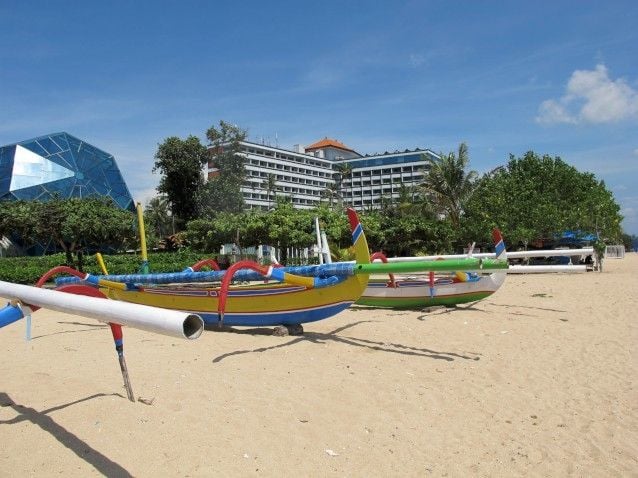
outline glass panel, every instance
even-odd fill
[[[9,190],[13,191],[43,184],[49,182],[67,178],[74,176],[74,172],[38,155],[17,144],[14,159],[13,173]]]
[[[40,138],[36,141],[47,151],[47,156],[57,153],[62,151],[60,147],[48,137],[42,137],[44,138]]]
[[[47,156],[48,152],[39,144],[35,141],[33,141],[26,143],[27,142],[20,144],[24,147],[37,154],[41,156]]]

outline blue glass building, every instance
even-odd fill
[[[122,209],[135,210],[134,202],[115,161],[112,155],[67,133],[63,132],[48,135],[0,147],[0,200],[49,200],[56,196],[62,198],[98,196],[108,197]]]

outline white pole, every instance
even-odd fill
[[[593,254],[593,248],[583,248],[581,249],[569,249],[547,250],[517,251],[507,251],[507,259],[518,258],[541,257],[572,256],[587,256]],[[422,256],[408,257],[388,258],[388,262],[404,262],[423,261],[443,259],[453,259],[466,258],[468,255],[460,254],[453,254],[451,255],[438,255]],[[481,259],[482,258],[495,258],[495,253],[477,253],[472,255],[473,258]]]
[[[323,256],[322,243],[321,239],[319,221],[318,217],[315,217],[315,226],[317,245],[318,250],[319,264],[324,264]]]
[[[200,336],[204,328],[203,320],[198,315],[166,309],[118,301],[78,295],[52,290],[0,281],[0,296],[10,299],[14,299],[28,305],[41,307],[60,312],[82,316],[104,322],[114,323],[170,336],[189,339],[195,339]]]
[[[323,255],[325,255],[325,261],[327,264],[331,264],[332,262],[329,245],[327,239],[326,235],[324,231],[321,231],[322,248],[321,250]]]
[[[509,274],[524,273],[554,273],[558,272],[565,273],[579,273],[587,271],[587,265],[528,265],[530,266],[522,265],[512,265],[505,271]]]

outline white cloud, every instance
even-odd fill
[[[638,93],[622,78],[613,80],[609,77],[607,68],[600,63],[594,70],[577,70],[573,72],[567,84],[566,91],[562,98],[545,100],[541,103],[536,121],[540,123],[550,124],[555,123],[607,123],[634,118],[638,118]]]
[[[569,114],[565,105],[554,100],[544,100],[539,107],[539,114],[536,119],[537,122],[550,124],[553,123],[577,123],[576,118]]]
[[[637,148],[633,150],[633,154],[634,156],[638,156],[638,148]]]
[[[135,202],[138,202],[142,204],[142,206],[146,206],[149,201],[153,198],[159,195],[159,194],[155,188],[141,188],[131,187],[131,193],[133,197]]]

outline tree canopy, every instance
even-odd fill
[[[85,198],[55,199],[47,202],[35,201],[0,201],[0,236],[5,235],[9,237],[17,235],[26,247],[39,243],[45,246],[50,244],[66,252],[68,264],[73,264],[73,254],[86,248],[96,249],[103,248],[121,248],[125,242],[135,238],[135,216],[130,212],[118,208],[108,199],[93,197]]]
[[[204,184],[204,179],[202,169],[208,158],[207,149],[196,136],[191,135],[184,140],[174,136],[167,138],[160,144],[156,153],[153,172],[160,171],[161,177],[157,189],[159,193],[166,195],[171,205],[172,213],[177,217],[180,224],[198,217],[198,199]]]
[[[620,208],[603,182],[596,179],[592,173],[582,172],[564,162],[560,157],[541,156],[531,151],[520,158],[511,156],[507,165],[483,176],[467,205],[465,218],[466,236],[486,238],[492,227],[499,227],[509,242],[526,244],[537,239],[548,238],[567,230],[598,233],[606,240],[620,240]]]
[[[211,126],[207,131],[206,135],[209,142],[212,164],[218,169],[218,174],[207,182],[198,199],[200,204],[203,217],[213,217],[222,212],[230,212],[239,213],[244,209],[244,202],[241,190],[245,177],[244,158],[238,154],[241,149],[240,142],[246,138],[246,132],[240,128],[221,120],[218,127]]]
[[[448,216],[454,227],[458,227],[466,204],[474,190],[477,174],[474,170],[467,171],[469,163],[468,149],[466,143],[460,143],[457,154],[451,151],[448,155],[441,154],[440,159],[427,156],[426,160],[429,164],[430,168],[421,185],[421,189],[427,199],[429,199],[437,211]]]

